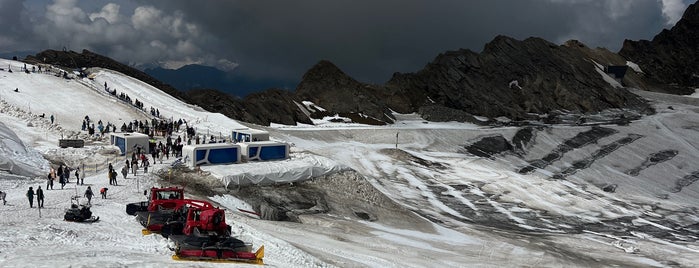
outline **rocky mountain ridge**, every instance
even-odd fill
[[[694,3],[687,8],[682,17],[671,29],[665,29],[650,41],[646,40],[635,41],[625,40],[619,54],[625,58],[640,65],[648,80],[657,88],[668,93],[685,95],[694,93],[695,89],[699,87],[699,3]]]
[[[172,95],[210,111],[222,113],[234,119],[261,125],[280,124],[312,123],[312,118],[339,115],[355,122],[370,124],[391,124],[394,120],[392,113],[418,113],[428,121],[465,121],[481,124],[500,124],[494,119],[504,117],[521,122],[544,120],[551,123],[562,122],[557,116],[582,116],[610,110],[626,110],[637,116],[654,112],[642,98],[617,85],[611,75],[605,73],[607,66],[627,66],[629,60],[641,67],[641,73],[630,67],[620,82],[626,86],[645,90],[687,94],[697,85],[699,70],[697,44],[699,24],[699,8],[694,4],[688,8],[683,17],[673,29],[663,31],[651,41],[626,41],[619,55],[600,47],[593,49],[573,39],[560,46],[536,37],[520,40],[500,35],[487,44],[480,53],[464,49],[442,53],[416,73],[397,73],[384,85],[362,83],[350,77],[331,62],[322,60],[307,71],[294,91],[274,89],[252,94],[242,99],[214,90],[197,90],[181,92],[137,70],[86,50],[82,53],[47,51],[26,58],[27,62],[42,62],[66,66],[90,67],[95,66],[113,69],[142,80]],[[310,101],[326,110],[315,110],[303,105],[303,101]]]

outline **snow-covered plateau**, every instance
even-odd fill
[[[539,125],[524,127],[483,127],[469,124],[427,122],[414,115],[396,114],[397,123],[384,127],[329,122],[315,126],[253,126],[189,105],[142,82],[107,69],[89,69],[91,79],[65,79],[52,73],[23,72],[24,63],[0,59],[0,186],[0,191],[7,192],[6,205],[0,205],[0,267],[255,267],[251,265],[174,261],[166,239],[158,235],[141,235],[142,226],[125,212],[125,204],[144,200],[143,189],[173,183],[167,177],[175,158],[156,162],[149,173],[119,177],[119,186],[108,185],[106,170],[109,162],[119,171],[125,160],[105,138],[90,137],[80,126],[85,116],[120,126],[134,120],[150,120],[150,115],[106,92],[103,85],[140,101],[146,110],[156,107],[164,119],[184,119],[202,135],[226,136],[235,128],[251,127],[269,131],[271,139],[291,143],[290,159],[270,162],[251,162],[221,166],[203,166],[201,172],[214,179],[211,191],[197,189],[180,180],[189,198],[207,199],[226,210],[227,223],[233,226],[233,233],[256,248],[265,245],[265,265],[271,267],[699,267],[699,218],[697,207],[699,195],[699,98],[632,91],[650,100],[657,113],[623,124]],[[239,212],[256,208],[245,200],[285,198],[294,193],[315,201],[292,221],[264,220]],[[92,212],[101,219],[91,225],[64,221],[62,217],[74,194],[81,196],[88,185],[94,190],[109,186],[107,199],[93,198]],[[48,170],[60,163],[83,168],[85,185],[76,185],[74,176],[64,188],[45,189]],[[468,146],[496,137],[511,141],[514,148],[485,157],[469,153]],[[25,194],[29,187],[43,187],[46,198],[44,209],[30,208]],[[58,140],[65,137],[85,139],[84,148],[59,148]],[[257,184],[238,186],[241,177]]]

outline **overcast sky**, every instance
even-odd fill
[[[65,48],[79,52],[86,49],[108,56],[125,63],[141,67],[156,64],[173,67],[188,63],[198,63],[236,72],[247,77],[275,79],[298,82],[305,71],[321,59],[330,60],[352,76],[362,82],[383,83],[395,72],[415,72],[441,52],[465,48],[478,52],[497,35],[507,35],[519,39],[536,36],[558,44],[570,39],[577,39],[592,47],[602,46],[617,52],[625,39],[650,39],[664,28],[670,28],[681,16],[686,7],[695,0],[396,0],[301,0],[287,1],[179,0],[157,1],[136,0],[116,1],[92,0],[88,1],[66,0],[47,1],[35,0],[0,0],[0,52],[58,50]]]

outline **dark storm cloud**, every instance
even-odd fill
[[[23,5],[24,1],[18,0],[0,0],[0,48],[18,48],[15,50],[22,50],[22,43],[31,39],[26,39],[27,34],[25,33],[30,32],[27,27],[29,24],[27,15]]]
[[[648,39],[678,19],[689,0],[487,0],[453,1],[390,0],[376,1],[321,0],[277,1],[235,1],[231,0],[191,1],[187,0],[153,1],[138,0],[111,2],[104,0],[95,1],[59,0],[49,2],[38,0],[25,1],[0,0],[0,21],[3,25],[16,24],[14,28],[0,27],[0,51],[20,50],[18,44],[30,44],[37,50],[66,47],[77,51],[86,48],[128,63],[140,66],[155,63],[176,66],[188,63],[199,63],[228,69],[249,78],[267,78],[281,81],[298,82],[305,71],[320,59],[330,60],[357,79],[365,82],[384,83],[394,71],[411,72],[419,69],[441,52],[465,48],[479,52],[485,44],[500,34],[522,39],[532,36],[542,37],[555,43],[561,43],[569,39],[577,39],[591,46],[604,46],[614,51],[618,50],[624,39]]]
[[[592,46],[604,46],[614,50],[618,49],[624,38],[650,38],[664,26],[660,2],[653,0],[625,1],[557,1],[528,0],[512,1],[498,0],[476,1],[336,1],[301,1],[218,1],[211,5],[203,5],[189,1],[169,1],[164,4],[158,4],[158,8],[173,10],[186,10],[186,17],[219,38],[221,42],[209,45],[221,55],[240,64],[239,71],[260,76],[272,74],[292,79],[300,77],[305,70],[320,59],[329,59],[360,80],[380,83],[389,78],[393,71],[416,71],[441,52],[462,48],[480,51],[485,43],[502,34],[522,39],[531,36],[539,36],[558,43],[574,37]]]

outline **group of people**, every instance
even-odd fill
[[[131,161],[127,160],[125,161],[125,165],[122,169],[122,174],[125,179],[127,177],[128,171],[127,167],[131,167],[133,174],[136,175],[139,168],[139,161],[140,163],[140,167],[144,167],[144,173],[148,173],[148,168],[150,165],[150,161],[140,147],[136,147],[138,148],[132,152]]]
[[[44,206],[44,195],[43,191],[39,185],[36,191],[36,193],[33,189],[33,187],[29,187],[29,188],[26,194],[27,197],[30,205],[30,208],[33,208],[34,204],[34,197],[36,194],[37,200],[37,207],[39,208],[43,208]],[[3,197],[3,202],[5,202],[4,199]]]
[[[57,169],[51,168],[47,176],[47,182],[46,189],[50,189],[53,190],[54,180],[58,179],[62,190],[66,184],[70,182],[69,180],[71,172],[71,168],[68,167],[61,164]],[[84,184],[84,177],[81,181],[80,176],[80,169],[78,166],[75,170],[76,184],[80,185]]]
[[[112,185],[118,185],[117,182],[117,173],[113,167],[112,163],[109,163],[108,166],[108,171],[107,175],[109,180],[109,184]]]
[[[82,122],[81,130],[86,131],[87,131],[90,136],[94,135],[98,133],[102,136],[106,133],[112,132],[116,132],[116,125],[112,124],[111,122],[107,122],[105,126],[101,120],[100,119],[97,123],[97,128],[93,122],[92,124],[88,115],[86,115]]]
[[[107,83],[105,80],[104,86],[104,90],[114,97],[115,95],[118,99],[128,103],[142,110],[143,110],[143,103],[141,102],[136,99],[134,104],[128,94],[122,93],[118,94],[116,88],[112,89],[111,90]]]
[[[52,167],[48,176],[48,180],[46,189],[53,189],[53,182],[58,175],[63,190],[63,188],[68,181],[70,170],[67,166],[60,165],[55,171]],[[26,193],[29,202],[30,208],[34,208],[34,198],[36,195],[37,203],[37,207],[42,208],[44,207],[44,200],[45,196],[40,186],[35,190],[31,186]],[[94,194],[89,185],[83,195],[88,199],[87,205],[91,204],[91,199]],[[76,185],[84,185],[84,177],[81,181],[79,177],[80,173],[80,169],[76,168],[75,172],[76,180]],[[100,191],[102,198],[106,198],[108,188],[104,187]],[[0,198],[5,206],[6,202],[5,198],[7,193],[0,191]],[[116,178],[115,183],[116,186]]]
[[[30,208],[34,208],[34,196],[36,196],[37,202],[37,208],[44,208],[44,199],[45,197],[40,185],[35,192],[31,185],[26,193],[26,196],[29,202]],[[91,198],[95,195],[92,191],[90,186],[88,186],[84,194],[88,201],[87,202],[88,205],[91,205]],[[107,195],[108,188],[104,188],[100,189],[100,193],[103,199],[105,199]],[[0,199],[2,199],[4,206],[6,203],[5,198],[6,194],[0,191]]]
[[[90,186],[88,186],[84,194],[84,197],[86,197],[88,201],[87,200],[87,205],[91,205],[91,199],[94,195],[94,194]],[[107,195],[108,188],[104,187],[100,189],[100,192],[102,199],[106,199]]]

